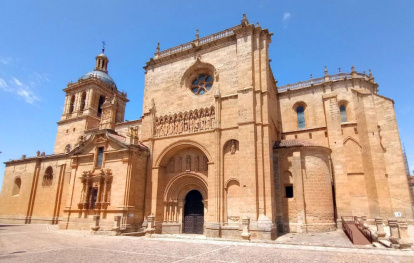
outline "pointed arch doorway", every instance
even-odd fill
[[[204,209],[203,198],[200,192],[196,190],[191,190],[186,196],[185,200],[184,211],[183,225],[184,225],[183,229],[183,233],[190,234],[203,234],[204,222]]]

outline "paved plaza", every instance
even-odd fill
[[[316,246],[288,244],[288,239],[300,241],[299,234],[292,238],[288,236],[284,237],[275,244],[220,241],[203,239],[201,235],[193,238],[169,238],[161,236],[157,238],[118,236],[92,235],[87,231],[62,231],[48,225],[0,225],[0,262],[199,262],[296,262],[414,262],[414,251],[401,251],[392,249],[358,248],[351,245],[331,243],[331,246]],[[304,239],[308,242],[317,242],[317,236],[304,235]],[[331,237],[337,234],[331,232]]]

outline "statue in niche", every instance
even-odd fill
[[[174,173],[174,165],[175,163],[174,158],[171,158],[169,164],[169,171],[170,173]]]
[[[168,120],[165,118],[163,122],[163,136],[166,136],[168,133]]]
[[[167,136],[169,132],[169,120],[166,116],[164,123],[164,128],[165,126],[164,131],[164,136]]]
[[[207,111],[206,112],[204,120],[205,124],[205,128],[206,130],[210,129],[210,112],[209,110]]]
[[[194,165],[194,171],[199,171],[199,158],[198,154],[195,158]]]
[[[169,135],[175,134],[174,133],[174,121],[172,117],[171,117],[169,122],[170,128],[169,126],[170,131],[169,129]]]
[[[195,113],[193,117],[194,119],[194,132],[198,131],[199,129],[199,121],[198,114],[196,115]]]
[[[192,156],[188,155],[186,157],[186,171],[191,171],[191,157]]]
[[[231,144],[230,150],[231,154],[235,154],[236,152],[236,143],[234,139],[233,141],[232,139]]]
[[[178,118],[175,118],[174,121],[174,134],[178,134],[179,133],[178,130],[178,121],[179,123]]]
[[[184,130],[182,131],[186,132],[188,129],[189,124],[188,123],[188,116],[186,116],[188,115],[184,116]]]
[[[204,119],[205,117],[204,112],[201,112],[200,117],[200,130],[204,130],[205,124],[205,119]]]
[[[163,119],[160,119],[159,122],[158,136],[160,137],[163,136]]]
[[[156,133],[155,136],[158,137],[160,136],[160,121],[157,117],[155,125],[156,129]]]
[[[189,120],[189,132],[193,132],[194,128],[194,120],[192,115],[190,115]]]
[[[211,111],[210,117],[211,121],[211,128],[215,128],[215,112],[213,108]]]
[[[178,171],[181,172],[182,172],[182,159],[181,155],[178,159]]]
[[[180,135],[183,131],[183,121],[182,116],[179,116],[178,123],[178,132]]]

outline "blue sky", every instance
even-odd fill
[[[414,0],[374,1],[348,0],[311,0],[207,1],[106,1],[102,0],[76,1],[11,1],[3,0],[0,4],[1,13],[0,20],[0,152],[0,162],[18,158],[23,154],[33,156],[37,150],[52,154],[58,122],[63,110],[64,95],[63,90],[69,81],[75,81],[83,74],[93,69],[96,55],[100,52],[102,39],[106,41],[106,53],[110,59],[109,70],[119,89],[127,92],[130,102],[127,106],[125,118],[129,120],[140,118],[142,111],[142,98],[144,86],[144,71],[142,67],[154,54],[157,42],[161,42],[161,50],[193,40],[198,28],[202,37],[239,24],[244,12],[251,23],[259,22],[261,26],[274,33],[269,53],[273,72],[280,85],[309,79],[311,73],[314,78],[323,76],[324,65],[328,67],[329,73],[334,74],[341,68],[342,72],[349,72],[353,64],[360,73],[371,68],[381,94],[394,100],[401,138],[407,151],[410,167],[414,169],[413,101],[414,93],[413,77],[414,67]],[[4,173],[3,163],[0,167],[0,184]]]

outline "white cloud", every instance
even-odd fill
[[[285,12],[287,13],[284,13],[282,20],[284,25],[284,29],[286,29],[289,22],[291,18],[291,14],[289,12]]]
[[[5,79],[0,78],[0,88],[4,89],[7,88],[7,83],[3,80]]]
[[[22,98],[25,102],[31,104],[42,101],[38,93],[39,88],[43,86],[46,82],[50,82],[48,74],[42,73],[34,72],[23,74],[10,74],[8,69],[15,63],[19,61],[19,58],[4,57],[0,57],[0,65],[7,65],[4,66],[6,73],[0,72],[0,91],[8,92]]]
[[[5,65],[10,64],[8,63],[12,62],[12,59],[9,57],[5,58],[0,58],[0,63],[4,64]]]
[[[37,101],[41,101],[40,100],[30,89],[21,88],[17,90],[17,94],[23,98],[27,103],[32,104]]]
[[[16,85],[20,87],[23,86],[23,82],[22,84],[17,78],[13,77],[13,80]]]
[[[36,94],[35,90],[36,84],[27,85],[15,77],[11,77],[7,82],[4,78],[0,78],[0,89],[6,92],[9,92],[14,93],[22,98],[23,98],[26,103],[33,104],[37,101],[41,101],[41,100]],[[29,81],[29,83],[34,83],[31,81]]]
[[[2,78],[0,78],[0,89],[4,91],[9,92],[13,91],[14,90],[10,87],[9,86],[6,81]]]

